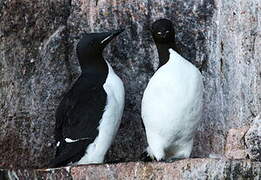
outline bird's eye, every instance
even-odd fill
[[[157,32],[158,35],[161,35],[163,33],[161,32]]]

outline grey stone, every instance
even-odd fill
[[[66,21],[68,14],[69,6],[68,2],[62,0],[52,1],[38,1],[36,2],[11,0],[13,1],[6,1],[0,15],[0,100],[0,120],[1,124],[0,137],[0,166],[9,167],[37,167],[46,165],[54,151],[53,138],[54,116],[54,111],[64,91],[68,86],[69,74],[67,70],[67,47],[65,41],[67,37],[66,32]]]
[[[251,160],[252,159],[257,161],[261,161],[261,114],[260,114],[255,118],[253,119],[253,123],[248,131],[245,136],[245,143],[248,154]]]

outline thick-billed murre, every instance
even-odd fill
[[[153,159],[155,158],[157,161],[178,159],[183,158],[188,158],[190,155],[192,150],[194,133],[200,121],[202,112],[202,103],[203,85],[201,73],[199,71],[195,66],[178,54],[178,50],[175,41],[175,33],[173,25],[171,21],[166,19],[159,19],[152,24],[151,32],[158,51],[159,59],[159,67],[150,80],[144,92],[141,109],[142,117],[145,128],[148,145],[146,150],[149,156]]]
[[[113,140],[120,124],[124,106],[124,87],[120,78],[116,75],[108,62],[104,60],[102,53],[107,44],[115,37],[120,34],[123,30],[119,30],[103,33],[89,33],[84,35],[77,45],[76,51],[80,66],[82,71],[80,76],[69,91],[63,98],[56,111],[55,139],[57,143],[57,148],[55,158],[50,162],[49,167],[55,167],[64,166],[68,164],[79,164],[102,163],[105,155]]]

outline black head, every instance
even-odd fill
[[[179,53],[179,51],[176,45],[175,40],[175,31],[173,25],[171,21],[167,19],[159,19],[152,24],[151,31],[155,44],[156,44],[159,56],[159,67],[160,67],[166,63],[167,62],[168,62],[170,54],[169,51],[170,48],[174,50]]]
[[[99,33],[88,33],[84,35],[77,45],[76,50],[80,65],[82,66],[90,63],[90,64],[96,59],[100,57],[102,57],[102,51],[111,40],[125,30],[123,29],[119,30],[117,30],[109,32]]]
[[[160,19],[156,21],[152,24],[151,31],[152,35],[155,42],[156,43],[160,43],[158,44],[165,43],[170,43],[175,42],[175,33],[173,25],[171,21],[167,19]]]

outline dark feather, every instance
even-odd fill
[[[56,142],[60,142],[60,146],[58,147],[56,152],[55,159],[50,163],[50,167],[54,167],[66,165],[67,163],[72,162],[78,161],[84,154],[88,145],[94,141],[98,134],[98,129],[99,123],[101,119],[105,108],[107,96],[105,90],[103,89],[103,85],[105,81],[103,74],[89,72],[84,74],[80,76],[71,89],[64,97],[58,107],[56,112],[56,116],[55,137]],[[85,138],[89,138],[87,139],[72,143],[66,143],[64,138],[69,138],[75,140]]]

